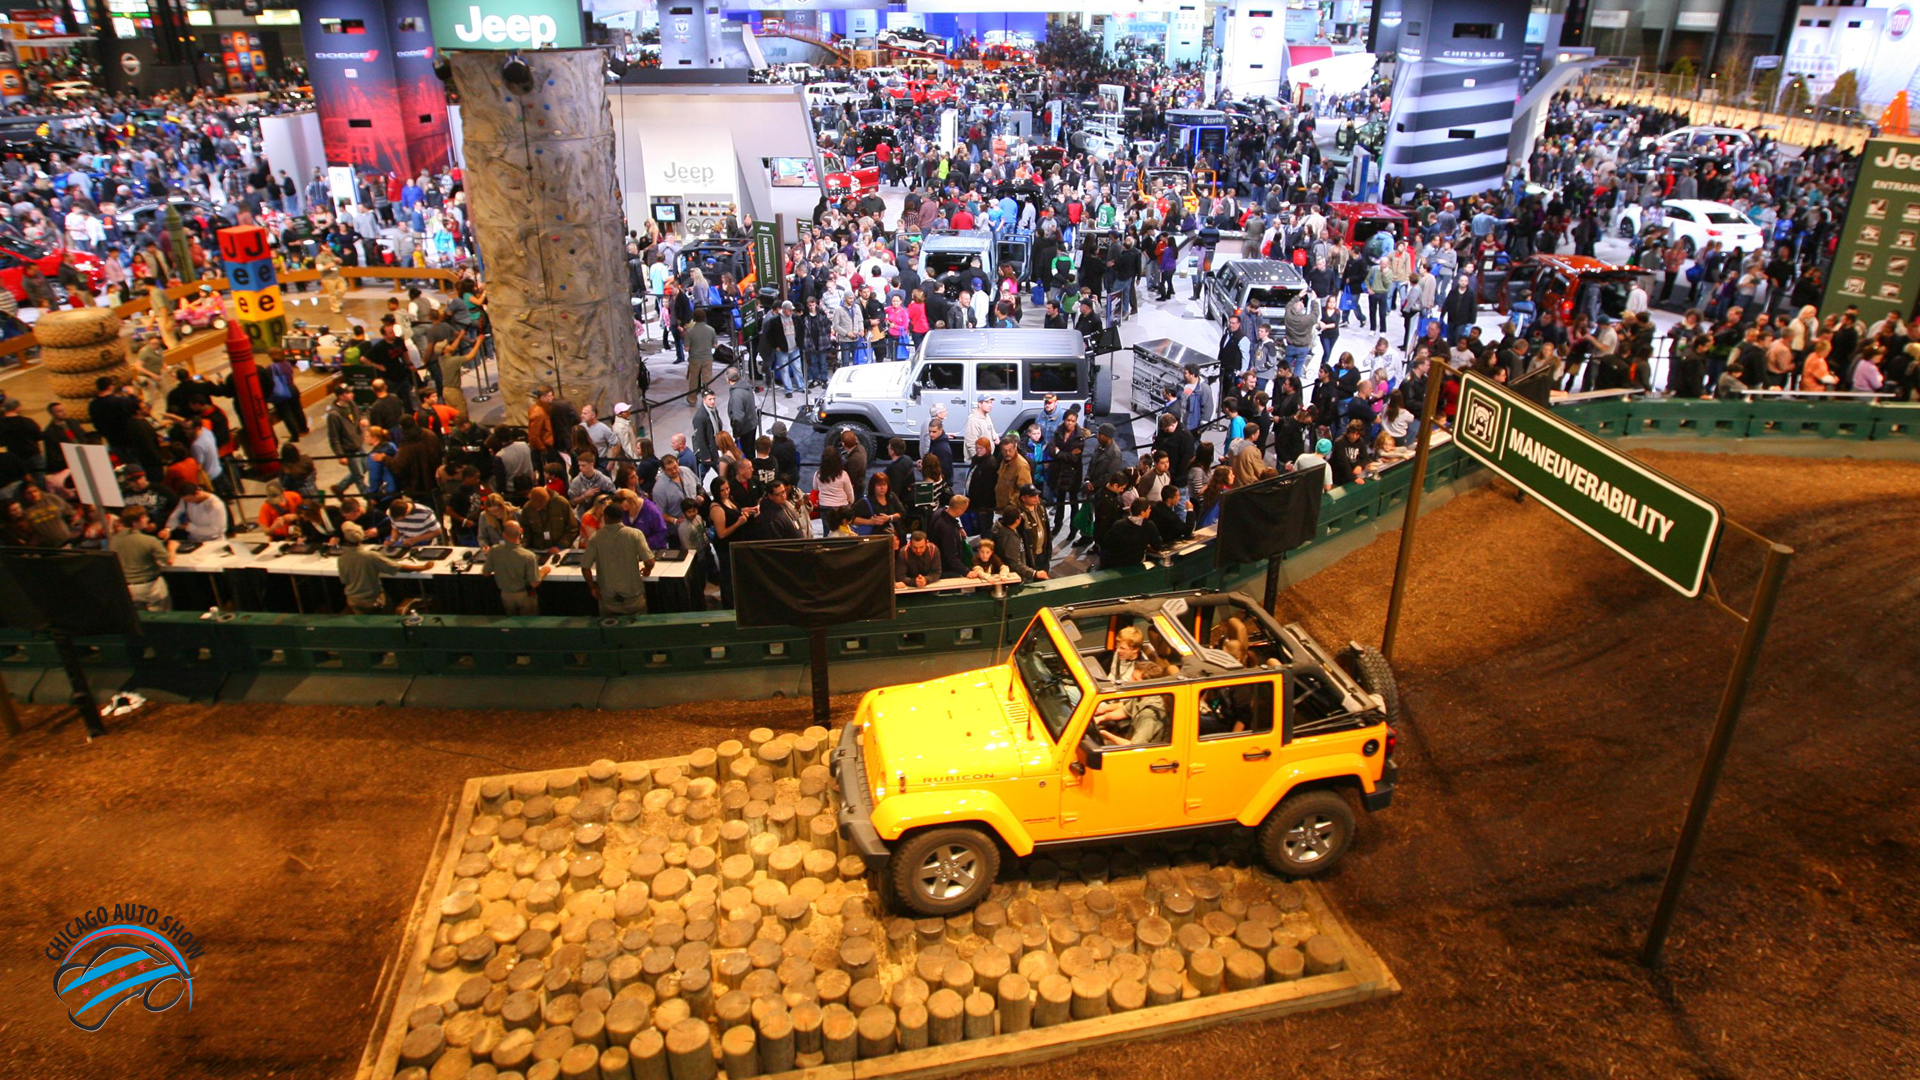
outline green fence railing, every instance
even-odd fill
[[[394,616],[168,613],[142,616],[142,635],[82,640],[83,665],[105,676],[126,673],[128,686],[161,687],[190,698],[247,697],[250,686],[282,685],[271,677],[359,676],[616,679],[665,675],[736,674],[745,669],[804,664],[807,638],[798,629],[740,629],[726,611],[652,615],[604,622],[598,618],[427,616],[413,626]],[[835,661],[902,660],[920,655],[993,649],[1043,606],[1187,588],[1251,586],[1264,575],[1263,564],[1215,569],[1211,546],[1160,566],[1076,575],[1022,587],[1001,598],[977,594],[910,600],[894,620],[837,627],[829,642]],[[1761,440],[1920,441],[1920,406],[1837,403],[1643,400],[1590,402],[1560,408],[1560,416],[1607,438],[1684,435]],[[1392,527],[1406,500],[1411,470],[1397,469],[1366,485],[1337,488],[1324,501],[1317,537],[1287,557],[1291,562],[1384,521]],[[42,675],[61,666],[50,640],[23,632],[0,629],[0,669],[14,695],[27,696]],[[1449,444],[1431,454],[1426,488],[1447,488],[1478,470],[1478,466]]]

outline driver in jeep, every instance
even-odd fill
[[[1170,695],[1141,695],[1103,703],[1094,713],[1093,720],[1103,743],[1110,746],[1151,746],[1167,741]],[[1147,649],[1132,665],[1128,681],[1140,682],[1167,677],[1170,670]]]

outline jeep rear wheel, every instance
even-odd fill
[[[1259,832],[1259,843],[1263,858],[1276,873],[1292,877],[1310,877],[1325,873],[1336,863],[1350,845],[1356,826],[1353,812],[1346,799],[1335,791],[1317,790],[1293,795],[1284,800],[1268,815]]]
[[[998,874],[1000,860],[998,847],[990,837],[976,828],[958,826],[933,829],[915,834],[892,851],[890,871],[897,894],[907,907],[926,916],[945,916],[971,908],[985,897]]]

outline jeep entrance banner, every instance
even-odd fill
[[[1862,330],[1893,312],[1910,317],[1920,297],[1920,200],[1920,139],[1879,138],[1868,140],[1823,299],[1822,316],[1837,314],[1857,305]]]
[[[573,49],[583,45],[580,4],[571,0],[478,0],[430,0],[432,30],[435,46],[445,49],[479,49],[510,50],[552,47]]]
[[[644,165],[642,188],[647,196],[699,196],[737,201],[738,171],[731,134],[727,131],[692,125],[653,124],[642,127],[639,132]]]

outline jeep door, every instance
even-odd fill
[[[958,360],[928,360],[922,362],[914,373],[912,385],[917,388],[921,405],[943,404],[947,406],[946,423],[949,435],[957,438],[963,434],[967,417],[973,407],[972,400],[968,395],[966,363]],[[972,448],[966,449],[970,457]]]
[[[1155,690],[1110,694],[1083,708],[1086,718],[1080,743],[1068,753],[1069,766],[1062,778],[1060,823],[1063,836],[1093,836],[1165,828],[1188,824],[1180,809],[1186,789],[1182,751],[1191,741],[1192,694],[1187,688],[1163,686]],[[1166,723],[1159,735],[1143,745],[1105,745],[1095,732],[1095,719],[1106,706],[1112,713],[1130,709],[1138,715],[1140,706],[1165,710]]]
[[[1196,715],[1191,746],[1187,746],[1184,815],[1192,822],[1235,819],[1283,760],[1283,747],[1286,740],[1285,703],[1289,700],[1283,675],[1266,675],[1210,682],[1195,688]]]
[[[993,401],[992,415],[995,429],[1004,435],[1026,410],[1023,400],[1021,364],[1016,360],[976,360],[972,366],[974,402],[984,397]]]

